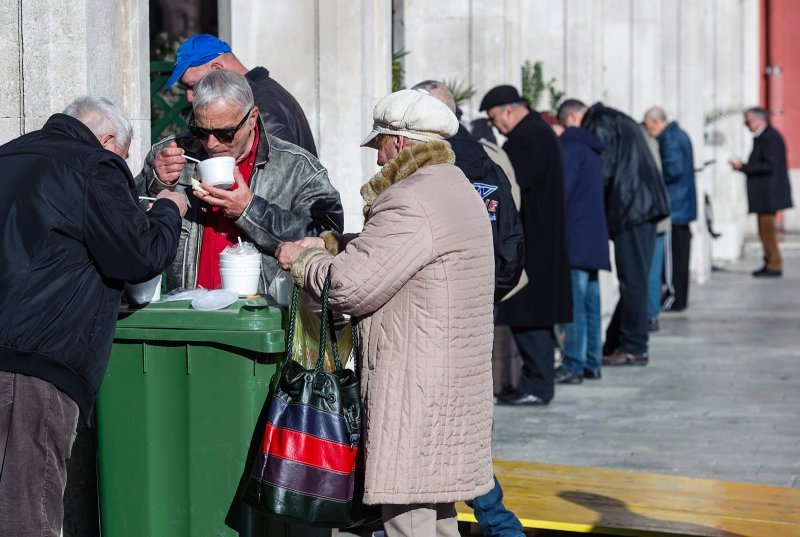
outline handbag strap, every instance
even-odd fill
[[[322,301],[321,322],[319,342],[319,354],[315,368],[315,372],[321,372],[323,368],[325,353],[328,341],[330,338],[334,365],[336,371],[342,370],[342,365],[339,357],[338,346],[332,314],[329,303],[329,291],[331,280],[331,275],[329,270],[324,283],[321,296]]]
[[[297,316],[298,302],[300,290],[300,286],[296,284],[292,287],[291,305],[290,303],[286,353],[282,366],[281,368],[285,370],[289,363],[293,359],[294,343],[294,336],[296,320]]]
[[[322,304],[319,344],[319,354],[314,368],[315,372],[323,371],[324,359],[328,341],[331,340],[333,360],[336,370],[341,370],[342,366],[339,355],[332,313],[329,306],[329,292],[331,276],[329,271],[326,277],[321,294]],[[298,311],[298,304],[301,287],[295,284],[292,289],[287,338],[287,347],[283,364],[284,368],[288,366],[290,360],[293,360],[294,344],[294,337]]]

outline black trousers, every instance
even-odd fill
[[[553,326],[540,327],[512,328],[513,335],[523,361],[522,373],[516,390],[522,394],[532,394],[547,402],[551,400],[554,394],[554,365],[555,359],[554,352],[556,344]]]
[[[623,231],[614,236],[615,258],[619,287],[620,297],[606,333],[606,341],[604,345],[604,354],[610,354],[618,349],[633,354],[645,354],[648,349],[648,282],[649,270],[655,243],[655,225],[651,222],[646,222]]]
[[[675,311],[684,310],[688,305],[688,295],[690,279],[690,262],[691,242],[692,236],[689,225],[673,225],[671,230],[672,238],[672,243],[671,247],[672,259],[672,281],[675,292],[675,298],[669,309]]]

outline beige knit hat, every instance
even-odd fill
[[[384,134],[400,136],[424,142],[451,138],[458,130],[459,124],[457,118],[447,106],[424,90],[404,89],[381,98],[376,105],[373,112],[373,129],[360,146],[369,147],[376,149],[375,140],[378,134]]]

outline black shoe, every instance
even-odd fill
[[[519,393],[515,389],[511,388],[506,388],[494,397],[494,404],[503,404],[504,400],[511,399],[518,397]]]
[[[599,370],[596,370],[584,369],[583,374],[583,378],[586,379],[594,380],[598,380],[602,378],[602,371],[598,369]]]
[[[660,330],[660,323],[658,318],[654,318],[656,319],[650,319],[648,322],[648,331],[651,332],[655,332]]]
[[[757,278],[767,278],[782,277],[782,271],[769,269],[766,266],[761,269],[753,272],[752,275]]]
[[[532,394],[518,394],[516,397],[499,400],[498,403],[502,405],[517,406],[544,406],[549,404],[549,401],[546,401]]]
[[[562,365],[556,369],[554,379],[555,383],[560,384],[581,384],[583,380],[582,376],[573,373]]]
[[[649,359],[648,353],[638,354],[633,354],[620,350],[609,356],[604,356],[602,363],[606,366],[626,366],[631,365],[640,366],[644,366],[648,365]]]

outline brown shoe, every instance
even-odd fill
[[[603,357],[603,365],[610,366],[627,366],[629,365],[644,366],[648,365],[649,357],[646,353],[640,355],[625,352],[621,350],[616,350],[613,354]]]

